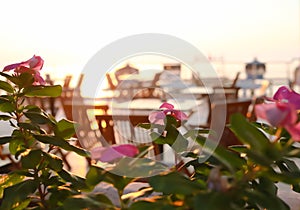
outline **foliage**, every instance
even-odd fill
[[[126,157],[127,153],[119,151],[121,155],[110,154],[116,152],[106,148],[100,150],[91,156],[103,161],[114,162],[109,168],[104,169],[96,165],[91,165],[85,178],[79,177],[65,170],[63,160],[55,154],[56,149],[60,149],[75,152],[82,156],[90,157],[90,153],[79,147],[75,146],[67,140],[75,134],[75,123],[65,119],[59,121],[36,105],[25,103],[27,97],[58,97],[61,92],[61,86],[51,86],[39,85],[38,82],[43,80],[35,75],[42,66],[43,62],[34,66],[30,60],[25,62],[11,65],[5,69],[20,68],[28,64],[28,69],[39,68],[29,71],[17,71],[12,75],[2,72],[0,74],[5,79],[0,82],[0,89],[7,93],[0,96],[0,119],[9,122],[14,129],[11,135],[0,138],[0,145],[9,144],[10,153],[20,162],[20,168],[2,176],[0,180],[0,193],[1,205],[0,210],[19,209],[119,209],[169,209],[198,209],[205,210],[234,209],[268,209],[285,210],[290,208],[277,194],[278,188],[276,184],[280,182],[291,185],[294,191],[300,192],[300,171],[294,160],[300,157],[300,146],[285,128],[292,125],[294,134],[297,130],[296,122],[278,124],[276,127],[269,124],[250,122],[240,114],[235,114],[231,116],[230,128],[240,141],[241,145],[233,145],[228,148],[220,146],[213,140],[207,137],[209,130],[200,129],[190,130],[182,134],[178,129],[186,118],[180,111],[174,110],[172,105],[165,104],[161,106],[166,109],[149,116],[154,120],[149,124],[140,124],[144,129],[148,129],[153,140],[157,144],[167,144],[173,148],[178,158],[188,160],[182,165],[177,165],[171,168],[166,167],[162,164],[142,157],[146,150],[140,150],[139,158],[132,165],[132,159]],[[147,175],[145,179],[149,184],[149,188],[144,188],[132,194],[123,195],[126,186],[141,177],[133,178],[135,171],[147,170]],[[116,189],[120,199],[120,205],[115,205],[106,195],[91,191],[101,182],[109,183]],[[201,150],[188,150],[189,141],[194,141]],[[125,171],[133,176],[117,176],[116,171]],[[117,149],[134,148],[125,145]],[[135,151],[128,156],[134,155],[139,152]],[[271,142],[270,136],[275,137]],[[260,113],[262,117],[267,115]]]

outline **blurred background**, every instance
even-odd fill
[[[256,58],[267,65],[265,78],[281,78],[286,79],[292,77],[294,68],[300,63],[300,4],[299,0],[282,1],[278,0],[253,0],[239,1],[235,0],[219,1],[215,0],[209,1],[162,1],[154,0],[147,3],[135,0],[123,1],[51,1],[43,2],[31,0],[28,1],[1,1],[0,6],[0,23],[1,27],[0,40],[0,68],[8,64],[29,59],[35,54],[41,56],[45,61],[43,73],[50,73],[53,79],[62,80],[68,74],[78,76],[87,62],[98,50],[111,43],[126,36],[143,33],[159,33],[172,35],[184,40],[195,46],[211,61],[219,75],[234,78],[236,72],[241,71],[241,78],[245,77],[244,69],[246,63]],[[164,63],[175,62],[168,58],[156,56],[131,58],[118,64],[118,68],[128,63],[141,70],[150,68],[162,69]]]

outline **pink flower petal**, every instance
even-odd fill
[[[36,71],[35,75],[34,73],[34,78],[35,80],[34,85],[40,84],[41,85],[45,85],[46,84],[45,80],[41,77],[39,72]]]
[[[138,148],[135,146],[131,144],[123,144],[121,145],[117,145],[112,147],[114,150],[125,156],[132,157],[136,156],[139,152]]]
[[[35,72],[35,71],[25,66],[21,66],[23,65],[20,66],[17,68],[15,70],[16,73],[21,73],[19,74],[23,73],[27,73],[34,74]]]
[[[298,111],[300,108],[300,94],[299,94],[292,90],[284,86],[281,86],[274,95],[273,98],[276,100],[282,101],[286,101],[292,104],[294,104],[295,107]]]
[[[187,116],[184,112],[177,110],[173,110],[173,114],[176,119],[182,121],[183,120],[187,120],[188,117]]]
[[[269,104],[259,104],[255,106],[255,112],[257,117],[267,121],[268,122],[273,126],[281,126],[290,125],[296,123],[297,119],[297,114],[295,109],[293,105],[292,104],[284,103],[271,103]]]
[[[136,146],[129,144],[124,144],[122,145],[114,145],[110,147],[97,147],[91,150],[91,158],[95,160],[99,160],[102,162],[106,162],[110,163],[114,162],[119,159],[126,156],[128,157],[132,157],[136,156],[139,152],[138,148]]]
[[[162,109],[160,108],[165,108],[171,110],[175,109],[174,108],[174,106],[172,104],[165,102],[158,108]]]
[[[16,64],[11,64],[4,67],[3,71],[8,71],[16,68],[22,64],[23,63],[14,63]]]
[[[34,85],[40,84],[43,85],[45,84],[45,81],[41,76],[39,72],[42,68],[44,63],[44,61],[40,56],[36,56],[34,55],[33,57],[26,61],[9,65],[5,67],[4,67],[3,71],[8,71],[14,69],[14,72],[18,74],[24,73],[26,72],[32,74],[34,78]]]
[[[44,62],[44,60],[39,56],[35,56],[35,54],[32,58],[25,62],[27,64],[28,64],[31,69],[36,70],[41,70],[43,66]]]
[[[92,149],[91,152],[91,158],[95,160],[99,160],[101,157],[103,153],[108,148],[104,147],[96,147]]]
[[[167,116],[163,113],[165,112],[159,111],[155,111],[150,113],[148,118],[150,123],[161,124],[159,125],[164,125],[164,118]]]
[[[299,123],[295,125],[289,125],[285,126],[285,129],[289,132],[292,137],[292,139],[296,141],[300,141],[300,123]]]

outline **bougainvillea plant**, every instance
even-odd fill
[[[35,104],[30,104],[27,99],[32,97],[36,98],[55,97],[60,96],[62,89],[60,85],[48,86],[45,85],[45,80],[41,77],[40,70],[42,69],[44,62],[40,56],[34,56],[26,61],[6,66],[0,74],[2,78],[0,82],[0,87],[2,94],[0,97],[0,119],[9,123],[13,129],[12,134],[8,136],[4,136],[0,137],[0,145],[8,145],[10,155],[16,160],[15,169],[7,174],[2,174],[0,180],[0,210],[33,208],[34,209],[57,209],[69,195],[77,195],[83,187],[83,181],[79,178],[72,175],[64,169],[62,159],[56,152],[58,149],[72,151],[84,156],[88,156],[87,152],[69,143],[68,140],[75,132],[74,123],[64,119],[56,121],[54,117],[43,110]]]
[[[166,144],[172,147],[177,154],[183,161],[180,167],[163,167],[159,161],[148,160],[137,147],[129,144],[95,148],[90,153],[68,141],[75,133],[75,123],[65,119],[57,121],[54,117],[36,105],[28,103],[28,97],[58,97],[62,90],[61,86],[47,86],[40,73],[44,63],[43,59],[38,56],[34,56],[26,61],[6,66],[1,73],[0,88],[3,93],[0,97],[0,119],[9,123],[13,127],[12,135],[0,137],[0,144],[8,146],[10,153],[18,162],[18,167],[10,172],[0,175],[0,210],[37,209],[65,210],[70,209],[78,210],[83,209],[126,209],[135,210],[172,209],[177,210],[194,209],[209,210],[232,209],[266,209],[285,210],[290,208],[278,195],[278,188],[277,183],[289,184],[295,192],[300,192],[300,170],[294,161],[300,158],[299,136],[300,130],[298,115],[300,95],[285,87],[279,88],[274,97],[265,104],[256,105],[255,110],[258,120],[253,123],[239,113],[232,115],[229,127],[240,140],[241,145],[233,145],[228,148],[218,145],[207,137],[208,130],[199,128],[184,133],[179,129],[186,119],[186,115],[179,110],[175,110],[172,104],[164,103],[158,111],[150,114],[149,119],[150,123],[139,126],[149,130],[154,143],[159,144]],[[90,157],[97,161],[109,164],[109,168],[102,168],[97,165],[90,165],[85,178],[74,175],[65,169],[63,159],[55,152],[59,149],[74,152],[85,157]],[[92,190],[101,182],[109,183],[115,188],[119,197],[119,203],[115,204],[106,195]],[[127,185],[140,179],[149,185],[135,192],[124,195],[124,190]],[[148,170],[145,177],[129,177],[115,174],[112,169],[131,172],[144,170]],[[188,148],[189,142],[195,142],[198,146],[196,151]],[[134,161],[127,157],[140,157]]]

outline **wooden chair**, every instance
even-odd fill
[[[154,77],[149,86],[142,86],[141,84],[141,90],[134,95],[133,98],[133,99],[148,98],[154,98],[161,99],[162,101],[166,100],[166,95],[163,89],[158,85],[158,81],[160,80],[160,75],[161,77],[162,72],[157,72]]]
[[[237,99],[239,96],[239,92],[240,88],[238,87],[213,87],[214,92],[211,98],[211,100],[215,100],[230,99]]]
[[[66,118],[69,120],[77,122],[79,124],[76,130],[76,136],[79,141],[81,146],[86,149],[90,149],[94,146],[100,144],[99,138],[100,138],[99,128],[94,126],[98,124],[93,121],[93,111],[97,110],[103,112],[101,113],[106,113],[109,108],[108,104],[98,105],[88,105],[84,104],[84,98],[78,95],[75,90],[70,89],[66,89],[68,90],[63,90],[61,97],[61,102]]]
[[[93,117],[95,110],[100,111],[103,113],[107,113],[108,108],[110,107],[106,104],[98,105],[86,105],[80,91],[80,88],[84,78],[84,74],[81,74],[78,79],[78,81],[75,88],[70,88],[69,85],[71,77],[66,77],[65,83],[63,89],[60,99],[61,105],[67,119],[78,123],[78,126],[76,126],[76,134],[75,136],[78,140],[76,144],[88,150],[96,146],[101,145],[101,137],[99,129],[95,120]],[[64,151],[57,151],[60,153],[64,160],[69,153]],[[91,161],[88,157],[87,160],[90,165]]]
[[[146,115],[132,115],[128,116],[124,115],[97,115],[96,118],[101,133],[105,140],[109,144],[120,144],[131,143],[137,145],[153,145],[154,147],[153,152],[155,153],[150,155],[158,155],[162,153],[162,145],[158,145],[152,142],[150,135],[148,131],[142,128],[136,127],[140,123],[149,123],[148,116]]]
[[[64,80],[63,88],[69,88],[70,87],[70,83],[72,79],[72,75],[67,75]]]
[[[212,100],[218,100],[224,98],[224,94],[226,99],[237,99],[239,96],[239,92],[240,88],[236,86],[238,80],[240,75],[240,71],[239,73],[238,71],[234,79],[231,84],[225,84],[222,86],[215,86],[213,87],[214,91],[214,96]]]
[[[252,104],[252,100],[250,99],[246,99],[244,100],[227,100],[225,106],[226,104],[226,125],[220,139],[220,145],[227,147],[233,145],[241,144],[241,143],[233,133],[228,126],[229,126],[230,120],[231,115],[235,113],[240,113],[244,116],[247,117],[249,110],[250,105]],[[224,110],[224,106],[223,102],[213,102],[211,109],[210,121],[212,122],[214,117],[215,118],[217,119],[220,114],[223,114]]]
[[[208,112],[209,110],[209,112],[207,120],[207,123],[200,125],[190,124],[186,126],[187,129],[194,128],[204,128],[208,129],[210,128],[214,129],[214,127],[218,129],[218,130],[222,130],[224,128],[220,126],[226,125],[225,126],[222,134],[218,134],[218,136],[222,138],[220,138],[219,144],[226,147],[232,145],[241,143],[238,140],[228,127],[230,122],[230,118],[232,114],[236,113],[240,113],[246,117],[248,117],[249,109],[250,105],[252,104],[252,100],[250,99],[229,99],[227,100],[214,101],[210,104]],[[225,119],[224,117],[225,122],[223,121],[222,116],[224,116],[225,113]]]
[[[236,87],[237,82],[240,76],[240,73],[242,72],[237,72],[237,73],[230,87]]]
[[[106,73],[106,77],[108,84],[110,90],[116,90],[117,86],[117,85],[114,81],[111,74],[110,73]]]

